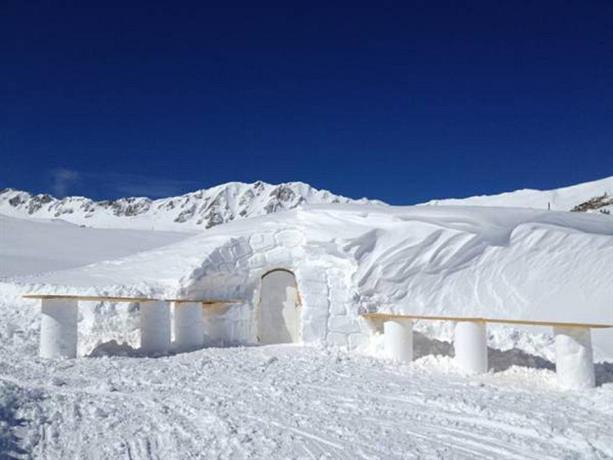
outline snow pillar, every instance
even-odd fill
[[[140,303],[141,351],[146,354],[164,354],[168,352],[170,348],[171,333],[170,328],[170,311],[168,302],[160,301],[146,301]]]
[[[228,340],[227,327],[224,315],[228,312],[231,304],[221,303],[217,303],[213,304],[207,304],[204,309],[204,317],[205,341],[207,346],[220,346],[225,344]]]
[[[40,335],[40,344],[39,355],[44,358],[75,358],[77,354],[77,334],[78,312],[78,301],[75,299],[57,298],[43,298],[41,301],[41,314],[42,312]]]
[[[200,302],[174,302],[174,330],[176,350],[180,352],[194,350],[203,347],[204,343],[204,332],[203,307]]]
[[[456,365],[464,371],[470,374],[476,374],[487,373],[488,367],[486,324],[484,321],[460,321],[456,323],[454,340],[455,356]]]
[[[386,320],[383,325],[384,333],[384,347],[386,356],[397,361],[404,362],[410,362],[413,358],[413,340],[412,321],[407,319],[394,319],[392,320]]]
[[[570,389],[580,389],[591,388],[595,386],[595,379],[590,328],[584,327],[556,327],[553,328],[555,340],[556,360],[556,371],[558,380],[561,386]]]

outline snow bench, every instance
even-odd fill
[[[556,360],[556,372],[561,386],[569,388],[590,388],[595,386],[595,380],[591,339],[591,329],[613,327],[609,324],[566,323],[562,322],[513,320],[491,318],[433,316],[375,313],[367,313],[362,316],[369,321],[382,324],[385,352],[388,357],[403,362],[407,362],[413,360],[413,348],[412,325],[414,320],[450,321],[456,322],[454,338],[455,359],[458,366],[466,372],[472,374],[486,373],[488,369],[486,323],[493,323],[552,327],[555,340]]]
[[[173,329],[175,337],[174,345],[177,351],[185,351],[201,348],[204,344],[204,327],[205,315],[214,315],[224,313],[229,306],[240,302],[231,300],[193,299],[160,299],[140,297],[91,296],[42,294],[27,294],[22,297],[29,299],[37,299],[41,301],[41,309],[40,356],[46,358],[75,358],[77,354],[77,339],[78,305],[79,301],[85,301],[138,303],[140,307],[141,352],[152,355],[168,353],[171,345],[171,331],[170,308],[172,302],[175,310]]]

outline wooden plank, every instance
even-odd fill
[[[368,313],[360,315],[368,319],[377,319],[381,320],[390,319],[407,319],[424,320],[447,321],[467,321],[522,325],[541,326],[599,328],[612,328],[613,324],[601,324],[579,323],[563,322],[541,321],[515,320],[478,317],[437,316],[398,314],[376,313]]]
[[[163,299],[170,302],[180,303],[201,303],[206,305],[215,304],[231,304],[240,303],[243,301],[237,300],[228,300],[206,299]]]
[[[132,297],[110,296],[94,296],[72,295],[50,294],[27,294],[22,296],[23,298],[32,299],[66,299],[84,301],[99,301],[122,302],[142,302],[157,301],[162,299],[139,297]]]
[[[121,302],[140,302],[163,301],[182,303],[190,302],[199,303],[204,305],[227,304],[233,304],[242,302],[237,300],[198,299],[164,299],[141,297],[104,296],[65,295],[61,294],[26,294],[21,297],[29,299],[62,299],[84,301],[98,301]]]

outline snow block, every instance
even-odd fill
[[[293,230],[283,230],[276,234],[274,237],[277,245],[279,245],[290,248],[295,247],[301,244],[304,240],[303,236],[299,231]]]
[[[250,236],[249,244],[254,251],[259,251],[271,249],[275,246],[274,238],[272,234],[268,233],[257,233]]]
[[[205,339],[205,345],[212,346],[210,345],[219,346],[224,345],[229,341],[230,337],[229,329],[232,327],[232,319],[227,317],[231,307],[225,304],[217,304],[215,305],[209,305],[203,312]]]
[[[486,373],[488,369],[487,340],[486,331],[486,323],[481,321],[461,321],[456,324],[455,329],[454,345],[455,351],[455,361],[458,367],[467,373],[472,374],[477,374]]]
[[[316,311],[305,309],[302,315],[302,338],[303,342],[311,342],[326,341],[328,316],[327,311]]]
[[[555,339],[556,361],[556,371],[559,383],[562,387],[570,389],[585,389],[595,387],[595,379],[591,338],[591,333],[589,328],[583,327],[554,327],[553,330]]]
[[[77,353],[78,300],[70,299],[41,299],[41,314],[42,312],[40,335],[40,344],[39,355],[44,358],[75,358]]]
[[[140,303],[141,351],[146,354],[163,354],[168,352],[170,348],[171,335],[170,324],[170,310],[168,302],[160,301],[148,301]]]
[[[262,253],[258,253],[253,255],[249,258],[247,266],[251,269],[256,269],[263,268],[266,264],[266,258],[264,254]]]
[[[413,340],[412,321],[405,319],[396,319],[392,320],[388,320],[384,322],[384,347],[386,356],[391,359],[401,362],[410,362],[413,358]]]
[[[188,351],[200,348],[204,345],[204,331],[203,308],[201,303],[197,302],[176,302],[174,306],[174,324],[175,346],[177,351]]]
[[[297,270],[297,275],[301,282],[308,283],[313,282],[319,284],[327,285],[326,278],[327,280],[326,269],[318,266],[314,266],[300,265]],[[313,263],[311,260],[305,263]]]
[[[276,247],[266,252],[266,258],[268,266],[275,268],[281,267],[282,268],[288,268],[292,266],[292,258],[290,250],[283,247]]]
[[[329,327],[330,331],[335,332],[339,332],[345,334],[356,333],[360,331],[360,327],[358,321],[355,317],[344,315],[340,316],[331,316],[329,320]]]
[[[330,332],[327,336],[327,338],[326,342],[331,345],[342,347],[347,347],[348,342],[348,338],[346,334],[340,333]]]
[[[365,334],[361,333],[357,333],[348,335],[348,345],[351,350],[368,347],[369,342],[369,336]]]
[[[345,303],[346,302],[340,302],[331,301],[330,306],[330,311],[332,315],[346,315],[348,311],[347,307]]]

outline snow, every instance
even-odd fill
[[[112,228],[193,232],[231,221],[273,213],[282,210],[292,209],[303,205],[329,203],[367,203],[383,205],[382,202],[363,199],[356,200],[333,194],[326,190],[319,190],[301,182],[290,182],[276,185],[259,181],[254,183],[231,182],[179,196],[154,200],[144,197],[132,197],[109,201],[101,201],[95,202],[85,197],[73,196],[60,199],[45,194],[33,195],[27,192],[11,189],[0,190],[0,215],[32,219],[61,219],[67,222],[94,228]]]
[[[613,458],[613,342],[610,330],[593,331],[596,389],[563,389],[553,370],[555,343],[551,330],[487,325],[489,373],[470,376],[452,359],[453,322],[414,322],[414,362],[400,363],[384,358],[384,337],[358,316],[365,311],[613,323],[613,219],[607,215],[470,206],[390,207],[364,203],[308,206],[221,225],[195,234],[83,228],[63,222],[1,217],[0,335],[0,457],[11,451],[42,458],[470,458]],[[37,357],[41,310],[37,302],[20,298],[27,291],[166,297],[214,297],[240,300],[238,304],[205,311],[206,349],[154,358],[141,357],[138,305],[84,301],[79,307],[79,354],[91,357],[73,360],[48,360]],[[263,274],[276,267],[294,271],[302,306],[302,337],[306,344],[253,346],[258,327],[253,320]]]
[[[0,395],[4,394],[13,418],[13,438],[7,441],[40,458],[131,458],[135,459],[232,458],[490,458],[504,459],[609,458],[613,455],[613,373],[607,374],[607,383],[591,391],[577,393],[558,390],[552,370],[516,367],[478,377],[467,377],[456,371],[450,357],[425,355],[407,366],[322,347],[272,346],[215,348],[158,359],[94,358],[71,361],[50,361],[3,354],[1,358],[2,380]]]
[[[595,379],[593,365],[593,357],[590,333],[589,329],[581,328],[555,327],[554,332],[556,347],[556,369],[562,385],[567,388],[590,388],[594,386]]]
[[[569,211],[578,205],[606,193],[609,197],[613,197],[613,175],[602,179],[562,188],[546,191],[527,189],[487,196],[488,195],[477,196],[459,199],[441,199],[429,201],[425,205],[437,205],[450,206],[454,205],[469,206],[523,207],[545,210],[549,207],[553,210]],[[602,209],[613,210],[613,204]]]
[[[227,224],[192,236],[177,243],[122,258],[49,274],[16,278],[15,283],[24,291],[103,295],[132,295],[168,298],[215,298],[241,301],[224,317],[230,342],[254,343],[257,331],[252,318],[258,299],[261,276],[274,268],[286,268],[295,272],[304,307],[302,333],[305,342],[322,341],[355,348],[364,344],[371,333],[359,318],[359,312],[372,311],[437,316],[461,316],[521,320],[613,324],[613,291],[606,288],[613,277],[613,219],[604,215],[482,207],[386,207],[363,205],[320,205]],[[610,331],[595,335],[596,355],[613,355]],[[97,339],[87,331],[94,347]]]
[[[188,237],[190,234],[173,232],[83,228],[60,220],[34,220],[8,217],[0,214],[0,278],[15,275],[31,274],[78,267],[105,259],[113,259],[179,241]]]
[[[75,358],[77,354],[78,337],[77,333],[78,323],[78,303],[76,300],[54,299],[43,299],[41,302],[41,316],[40,349],[39,356],[46,358],[56,358],[60,357],[69,358]]]
[[[470,321],[458,321],[455,327],[454,343],[455,357],[457,365],[466,372],[472,374],[481,374],[487,372],[488,367],[487,342],[487,337],[486,324],[482,322]]]
[[[413,325],[411,320],[395,319],[393,320],[385,321],[383,325],[383,334],[385,347],[385,356],[399,362],[411,362],[413,359]]]

